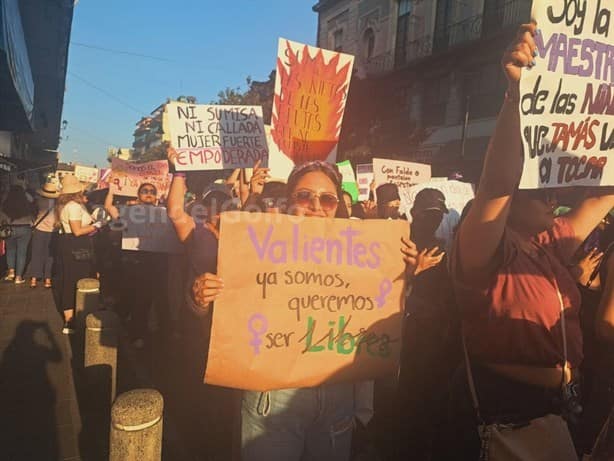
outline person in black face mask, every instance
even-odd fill
[[[431,250],[435,247],[444,248],[444,243],[435,236],[437,230],[441,224],[444,216],[448,211],[445,202],[445,197],[443,193],[436,189],[426,188],[416,194],[411,212],[412,218],[411,231],[412,239],[417,245],[420,251],[427,249]]]
[[[403,340],[403,347],[399,379],[399,399],[401,436],[400,459],[440,459],[446,448],[441,442],[438,429],[446,419],[448,382],[460,358],[458,354],[459,346],[454,307],[452,284],[446,268],[444,244],[435,234],[448,210],[446,206],[444,193],[436,189],[426,188],[416,194],[412,209],[411,237],[418,248],[419,254],[411,292],[406,300]]]
[[[402,219],[399,210],[401,204],[397,184],[386,183],[377,187],[376,191],[377,203],[377,214],[379,219]]]

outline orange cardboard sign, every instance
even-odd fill
[[[397,371],[401,346],[401,316],[405,281],[400,238],[408,233],[408,224],[402,221],[302,218],[285,215],[230,212],[222,214],[217,274],[224,280],[225,287],[214,305],[210,346],[205,381],[211,384],[249,390],[265,390],[315,386],[326,382],[359,381]]]

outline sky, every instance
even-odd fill
[[[142,115],[147,115],[169,97],[175,98],[180,95],[193,95],[201,103],[207,103],[215,99],[218,92],[228,87],[245,89],[245,80],[249,75],[255,80],[265,80],[274,68],[279,36],[315,46],[318,16],[311,9],[317,0],[230,0],[79,0],[74,10],[62,120],[67,122],[61,133],[60,160],[88,165],[106,166],[107,147],[132,147],[134,127]]]

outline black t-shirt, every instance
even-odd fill
[[[217,273],[218,239],[211,230],[201,224],[197,223],[193,233],[187,243],[188,271],[188,280],[186,297],[188,305],[193,311],[199,315],[206,313],[194,303],[192,297],[192,287],[194,282],[197,277],[205,273]]]

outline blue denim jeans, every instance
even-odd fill
[[[32,233],[31,254],[31,259],[28,268],[28,277],[40,279],[40,278],[51,279],[53,262],[52,243],[52,239],[57,238],[57,234],[53,232],[45,232],[34,229]]]
[[[265,392],[257,392],[245,391],[243,395],[241,440],[243,461],[348,461],[350,457],[351,442],[354,423],[354,389],[352,384],[334,384],[312,388],[288,389]]]
[[[6,245],[7,264],[9,269],[15,269],[15,274],[20,277],[23,276],[26,264],[27,252],[32,230],[30,226],[14,226],[12,236],[5,241]]]

